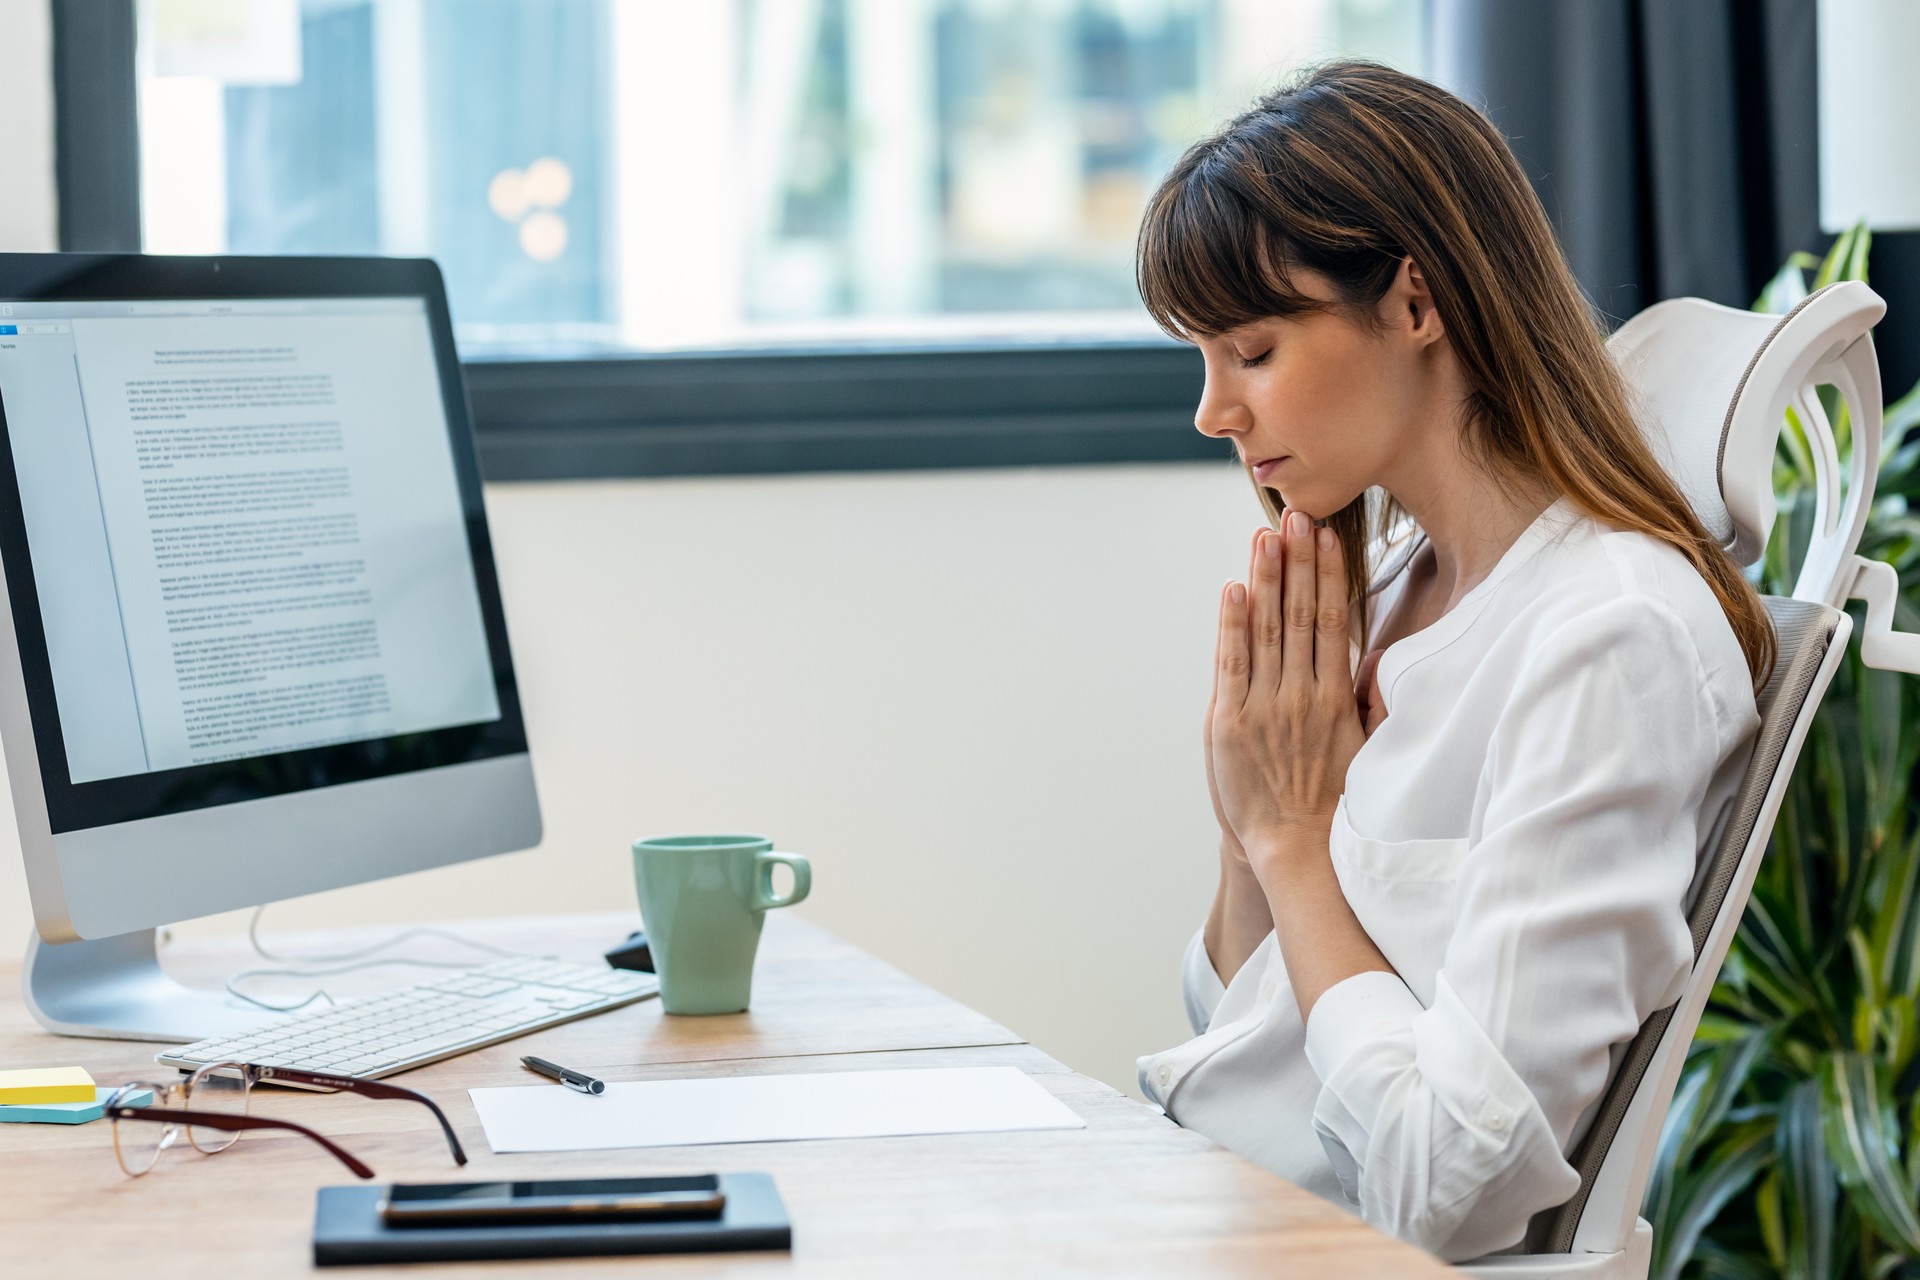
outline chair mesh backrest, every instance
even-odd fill
[[[1753,830],[1776,774],[1795,762],[1781,759],[1798,720],[1816,709],[1807,705],[1809,692],[1830,647],[1840,615],[1823,604],[1763,596],[1779,645],[1774,671],[1755,699],[1761,721],[1750,760],[1689,916],[1696,966],[1750,843],[1763,846],[1769,833]],[[1678,1005],[1672,1005],[1651,1015],[1635,1036],[1607,1088],[1592,1123],[1570,1159],[1581,1180],[1579,1191],[1563,1205],[1535,1214],[1526,1237],[1527,1253],[1569,1253],[1594,1183]]]

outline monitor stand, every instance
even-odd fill
[[[31,933],[23,973],[24,999],[34,1018],[50,1031],[60,1035],[182,1044],[243,1031],[276,1019],[273,1011],[235,1004],[225,992],[187,988],[164,973],[157,958],[156,930],[149,929],[98,939],[47,946],[36,933]]]

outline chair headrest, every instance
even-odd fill
[[[1860,281],[1834,283],[1808,295],[1784,316],[1741,311],[1695,298],[1674,299],[1645,309],[1615,332],[1608,345],[1629,386],[1638,420],[1655,452],[1674,477],[1703,525],[1742,566],[1756,561],[1765,549],[1775,516],[1772,464],[1785,412],[1817,365],[1835,356],[1879,320],[1886,304]]]

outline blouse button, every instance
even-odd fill
[[[1157,1084],[1164,1087],[1169,1083],[1172,1077],[1172,1070],[1170,1066],[1164,1064],[1155,1069],[1154,1078]]]
[[[1508,1121],[1505,1112],[1497,1108],[1490,1108],[1486,1115],[1485,1123],[1488,1128],[1496,1133],[1505,1131]]]

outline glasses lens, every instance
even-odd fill
[[[188,1081],[184,1103],[188,1109],[222,1115],[243,1116],[247,1114],[250,1089],[247,1077],[237,1064],[214,1064],[198,1070]],[[205,1125],[190,1125],[185,1127],[187,1138],[196,1149],[207,1155],[224,1150],[240,1137],[240,1131],[209,1127]]]
[[[112,1137],[116,1158],[125,1172],[132,1176],[141,1176],[154,1166],[163,1150],[177,1142],[180,1136],[180,1125],[144,1120],[121,1120],[117,1118],[112,1121]],[[154,1102],[146,1110],[155,1115],[163,1114],[167,1103],[166,1086],[129,1086],[122,1094],[137,1096],[142,1089],[151,1087]]]

